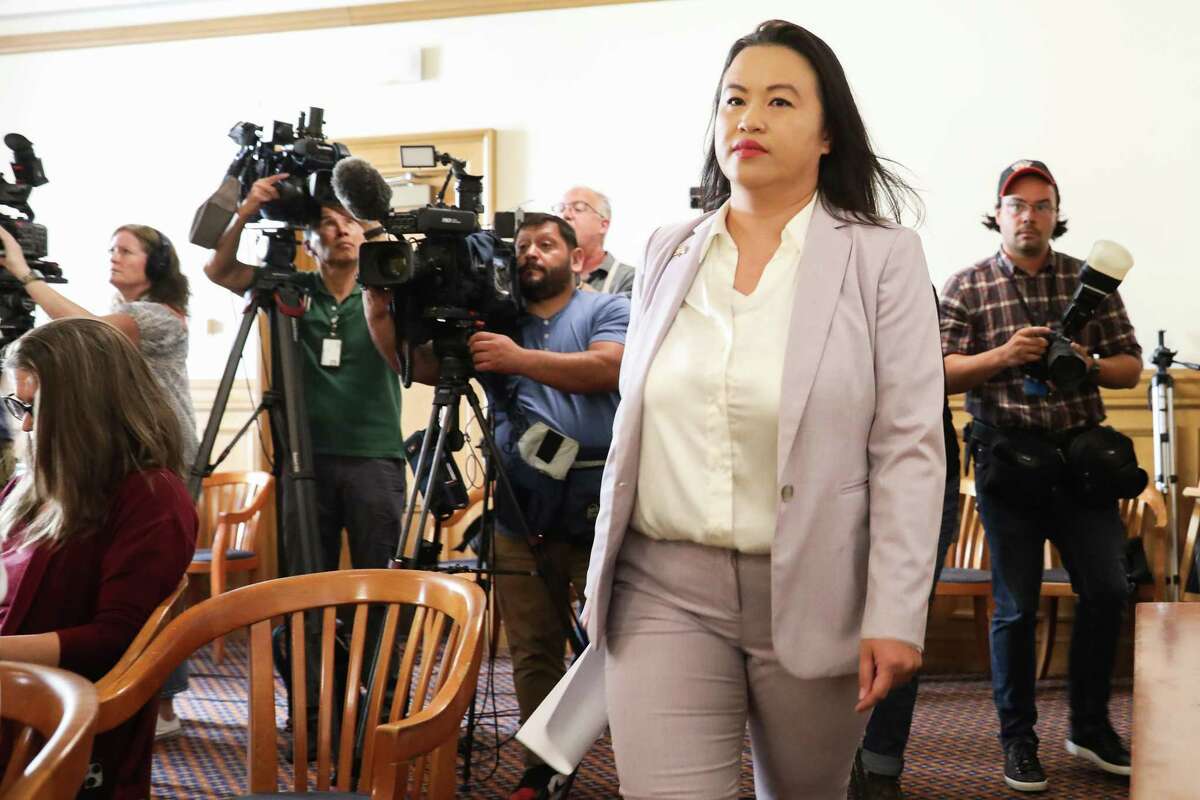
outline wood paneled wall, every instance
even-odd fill
[[[931,672],[980,672],[969,613],[969,604],[954,598],[940,598],[935,602],[927,635],[926,665]],[[1200,481],[1200,373],[1172,369],[1171,374],[1175,381],[1174,403],[1175,419],[1176,468],[1180,486],[1196,486]],[[1153,422],[1148,400],[1153,370],[1145,370],[1137,387],[1129,390],[1103,390],[1102,394],[1108,413],[1108,423],[1133,439],[1140,464],[1154,480],[1154,455]],[[1060,619],[1050,674],[1065,674],[1067,650],[1075,601],[1069,600],[1060,604]],[[959,436],[969,417],[963,409],[963,394],[950,399]],[[1131,662],[1130,641],[1125,634],[1118,663],[1119,670],[1128,675]],[[1191,512],[1191,505],[1181,497],[1177,526],[1182,537],[1183,527]]]

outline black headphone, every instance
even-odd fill
[[[151,228],[159,238],[157,244],[148,254],[145,270],[147,278],[153,283],[166,276],[170,263],[170,256],[172,244],[166,235],[157,229]]]

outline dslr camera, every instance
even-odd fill
[[[1117,289],[1133,265],[1133,258],[1127,249],[1115,242],[1100,239],[1094,245],[1080,273],[1079,284],[1056,330],[1048,335],[1049,345],[1041,360],[1026,367],[1026,374],[1036,389],[1031,393],[1028,380],[1026,394],[1044,394],[1046,382],[1052,382],[1057,390],[1067,392],[1076,391],[1088,377],[1088,363],[1072,348],[1072,338],[1080,333],[1094,315],[1100,304]]]
[[[379,222],[397,240],[365,243],[360,249],[358,279],[363,286],[391,289],[398,342],[403,342],[400,356],[404,385],[410,385],[411,348],[431,341],[445,373],[449,358],[451,371],[469,374],[471,361],[466,341],[481,324],[493,331],[514,331],[517,318],[524,309],[512,240],[519,225],[520,212],[497,213],[493,230],[481,229],[478,217],[482,210],[482,176],[468,174],[465,163],[428,145],[401,147],[401,164],[410,170],[446,165],[450,169],[434,203],[414,210],[396,212],[389,209]],[[455,180],[457,205],[446,205],[444,198],[451,179]],[[390,204],[390,189],[376,172],[377,183],[386,196],[378,198],[383,206]],[[338,187],[340,175],[334,174],[334,184]]]
[[[46,281],[52,283],[65,283],[58,264],[47,260],[48,248],[48,232],[46,227],[34,222],[35,215],[29,203],[29,197],[33,189],[48,182],[40,159],[35,155],[32,144],[24,135],[9,132],[4,138],[4,143],[13,153],[12,170],[14,179],[11,183],[0,174],[0,225],[17,240],[30,267],[39,271]],[[33,313],[35,305],[20,283],[6,271],[0,271],[0,346],[5,346],[32,328],[34,323]]]

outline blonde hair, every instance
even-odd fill
[[[93,532],[109,515],[115,490],[128,475],[144,469],[163,468],[182,474],[181,427],[145,360],[125,335],[104,321],[85,318],[69,318],[48,323],[23,335],[5,352],[5,368],[26,370],[36,376],[39,385],[34,398],[34,427],[24,472],[0,510],[0,542],[5,542],[21,528],[21,546],[57,545],[69,538]]]

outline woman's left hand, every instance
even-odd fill
[[[921,652],[910,643],[889,639],[862,639],[860,645],[859,684],[859,700],[855,707],[855,712],[863,712],[873,707],[885,697],[891,689],[906,683],[920,667],[922,662]]]
[[[2,227],[0,227],[0,243],[3,247],[4,255],[0,257],[0,266],[7,270],[13,277],[20,279],[27,275],[30,271],[20,245],[12,235]]]

